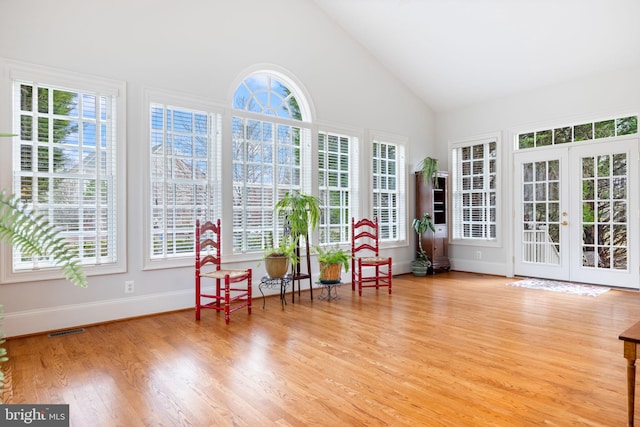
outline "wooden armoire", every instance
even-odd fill
[[[450,270],[450,264],[448,256],[448,229],[447,224],[448,212],[447,181],[448,177],[446,172],[438,172],[436,180],[437,184],[426,183],[421,172],[416,172],[415,176],[416,182],[416,207],[415,218],[421,218],[425,212],[429,212],[432,216],[436,232],[429,230],[422,235],[422,243],[423,249],[432,262],[432,266],[428,272],[434,274],[440,271],[446,271]]]

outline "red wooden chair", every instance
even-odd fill
[[[225,312],[225,322],[229,324],[231,312],[247,307],[250,315],[252,304],[252,270],[227,270],[221,268],[221,247],[220,242],[221,238],[220,219],[215,223],[208,221],[201,224],[200,220],[196,220],[195,242],[195,291],[196,303],[195,308],[196,320],[200,320],[200,309],[212,309]],[[201,282],[203,278],[215,279],[215,294],[209,292],[203,293]],[[203,267],[209,264],[216,269],[203,271]],[[246,280],[246,284],[240,284]]]
[[[369,219],[362,219],[357,222],[352,217],[352,291],[357,287],[360,297],[362,294],[362,288],[371,287],[377,288],[387,286],[390,295],[392,292],[392,257],[379,257],[379,225],[376,217],[373,221]],[[372,269],[374,274],[363,272],[363,268]]]

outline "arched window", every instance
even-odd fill
[[[233,253],[242,253],[261,250],[270,245],[278,242],[282,232],[282,224],[278,222],[274,212],[274,205],[287,192],[299,191],[311,194],[311,142],[310,111],[306,100],[294,83],[284,76],[270,72],[256,72],[244,79],[235,90],[233,99],[232,136],[233,203]]]
[[[302,97],[302,110],[298,100],[301,96],[294,93],[290,87],[291,83],[287,84],[283,83],[280,79],[272,75],[264,73],[260,73],[248,77],[239,85],[234,94],[233,105],[234,109],[247,111],[265,115],[275,116],[281,118],[298,120],[303,121],[310,121],[307,104]]]

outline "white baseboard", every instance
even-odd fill
[[[54,331],[133,317],[189,308],[194,306],[194,292],[189,290],[109,300],[82,304],[61,306],[43,309],[31,310],[4,314],[3,328],[6,337],[26,335]]]
[[[486,274],[502,276],[507,276],[507,266],[503,263],[495,263],[483,261],[469,260],[464,259],[462,260],[450,259],[451,267],[452,270]]]
[[[9,313],[4,313],[2,324],[5,337],[11,337],[49,332],[73,328],[105,322],[184,309],[193,308],[195,303],[194,290],[183,290],[180,291],[122,298],[74,305],[69,305]],[[253,291],[254,305],[262,295],[254,283]],[[264,289],[265,296],[278,294],[280,290]],[[214,293],[214,287],[205,287],[202,292]]]

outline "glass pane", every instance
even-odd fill
[[[528,133],[526,134],[520,134],[519,137],[519,145],[518,145],[520,149],[532,148],[535,144],[534,133]]]
[[[536,133],[535,143],[536,147],[545,146],[551,145],[552,141],[552,131],[550,130],[546,130],[537,132]]]
[[[608,120],[606,121],[597,122],[594,124],[595,134],[595,138],[602,138],[611,137],[615,136],[615,120]]]
[[[592,127],[592,123],[585,123],[587,124],[578,125],[574,127],[574,141],[580,141],[589,140],[593,139]]]
[[[616,129],[617,135],[626,135],[633,134],[637,133],[637,116],[632,116],[630,117],[623,118],[616,120]]]
[[[560,144],[567,143],[572,141],[572,128],[570,127],[562,127],[564,128],[560,128],[554,129],[554,144]]]

